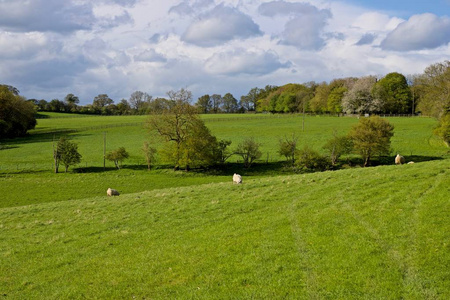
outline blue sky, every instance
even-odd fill
[[[426,12],[435,14],[441,16],[446,15],[450,15],[450,1],[448,0],[381,0],[376,1],[376,0],[350,0],[347,2],[357,5],[371,9],[390,11],[394,13],[398,16],[405,17],[410,17],[411,15],[424,13]]]
[[[95,96],[106,93],[117,103],[122,99],[127,99],[137,89],[156,97],[165,96],[168,91],[186,88],[193,92],[194,100],[203,95],[232,93],[238,99],[254,87],[313,81],[320,82],[342,77],[374,75],[381,77],[391,72],[399,72],[405,75],[421,73],[430,64],[450,60],[450,0],[410,1],[398,0],[386,1],[276,0],[118,0],[1,0],[0,8],[0,83],[16,86],[24,97],[49,100],[62,99],[69,93],[77,95],[83,104],[91,104]]]

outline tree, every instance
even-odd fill
[[[327,150],[328,150],[332,166],[335,166],[338,160],[342,155],[349,154],[352,152],[353,148],[353,144],[352,139],[347,136],[338,136],[336,131],[334,131],[333,136],[333,138],[328,141],[324,146],[323,148]]]
[[[260,93],[260,89],[256,87],[250,90],[247,95],[241,97],[240,105],[247,111],[252,111],[256,110],[257,107],[258,97]]]
[[[131,94],[131,95],[129,99],[129,103],[131,108],[137,111],[138,113],[143,111],[147,104],[151,101],[152,97],[153,96],[148,95],[148,94],[141,91],[136,91]]]
[[[210,112],[212,108],[212,103],[210,95],[206,94],[198,98],[196,105],[198,108],[200,112],[205,114]]]
[[[426,68],[423,75],[418,78],[418,90],[420,97],[419,110],[428,115],[438,118],[446,114],[450,111],[450,61],[447,60],[441,63],[434,64]]]
[[[231,144],[232,142],[228,140],[220,140],[219,142],[218,140],[218,144],[217,148],[219,161],[222,163],[225,163],[227,159],[233,155],[233,153],[228,149],[227,149]]]
[[[238,145],[235,154],[240,155],[243,159],[244,163],[244,167],[249,168],[254,161],[258,159],[262,156],[262,154],[258,147],[262,146],[253,139],[255,138],[246,138],[239,144]]]
[[[286,160],[291,162],[292,166],[295,164],[295,159],[297,150],[297,146],[298,138],[293,134],[291,139],[288,139],[286,136],[283,141],[283,139],[279,139],[279,148],[278,153],[283,156],[285,156]]]
[[[149,142],[145,141],[143,145],[142,150],[144,154],[147,163],[148,169],[149,170],[151,170],[151,167],[156,157],[157,150],[155,148],[151,147]]]
[[[412,104],[412,95],[405,76],[399,73],[393,72],[395,73],[390,73],[380,80],[375,84],[372,91],[375,102],[380,103],[380,112],[384,113],[405,114],[410,113]]]
[[[227,113],[232,113],[237,111],[238,107],[238,102],[236,98],[230,93],[226,93],[228,94],[225,94],[222,100],[222,106],[223,110]]]
[[[219,111],[220,106],[222,102],[222,96],[219,94],[214,94],[211,96],[212,106],[212,110],[214,113],[218,113]]]
[[[447,114],[441,117],[439,125],[435,130],[434,133],[438,135],[445,143],[448,146],[446,147],[450,147],[450,113],[447,113]]]
[[[58,142],[56,146],[53,150],[53,154],[55,166],[55,173],[59,173],[59,165],[62,164],[65,166],[65,172],[67,172],[70,166],[80,163],[82,155],[78,151],[78,145],[75,143],[70,141],[65,137],[61,137]]]
[[[151,132],[155,133],[164,140],[166,144],[161,154],[170,162],[173,163],[175,171],[183,165],[187,171],[191,166],[207,166],[213,163],[215,157],[217,141],[206,127],[203,121],[199,118],[197,109],[189,104],[192,97],[191,92],[183,89],[179,91],[172,91],[168,92],[169,99],[169,106],[160,113],[151,115],[148,121],[148,126]]]
[[[25,100],[25,98],[15,94],[14,89],[8,86],[0,85],[0,139],[5,138],[12,138],[25,135],[29,129],[34,129],[37,123],[35,116],[36,109],[34,104]]]
[[[313,112],[319,113],[323,113],[327,111],[328,109],[328,98],[330,94],[331,90],[331,87],[325,82],[323,82],[316,87],[314,95],[310,102],[310,107]]]
[[[128,114],[131,108],[127,100],[126,99],[122,99],[117,105],[117,110],[120,115],[124,115]]]
[[[93,106],[99,108],[101,108],[109,105],[114,103],[114,101],[110,98],[109,98],[107,94],[100,94],[94,98],[93,102]]]
[[[352,127],[348,136],[353,140],[354,149],[360,154],[364,161],[364,167],[370,165],[370,161],[373,156],[388,155],[390,152],[390,140],[393,135],[394,126],[387,121],[377,116],[373,116],[368,118],[361,118],[359,122]]]
[[[76,110],[77,105],[79,102],[79,98],[73,94],[72,93],[68,93],[70,94],[67,94],[64,100],[65,104],[66,102],[66,107],[67,107],[69,111],[75,112]]]
[[[365,76],[367,77],[362,77],[357,80],[351,89],[348,90],[345,94],[342,100],[342,104],[343,110],[347,113],[355,113],[359,114],[370,113],[380,111],[380,104],[376,102],[372,94],[373,87],[377,80],[375,76]]]
[[[127,159],[129,156],[129,154],[124,147],[119,147],[119,148],[110,152],[106,154],[105,158],[110,161],[113,161],[118,170],[119,169],[120,169],[122,165],[123,160]]]

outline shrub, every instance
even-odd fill
[[[313,171],[324,171],[330,169],[330,165],[327,158],[321,155],[316,151],[307,146],[304,147],[304,148],[297,152],[296,166],[298,171],[304,171],[308,172]]]

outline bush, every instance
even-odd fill
[[[253,162],[261,157],[262,155],[261,151],[259,150],[260,144],[256,142],[253,138],[247,138],[237,146],[237,148],[235,152],[235,154],[240,155],[243,159],[245,168],[249,168]]]
[[[330,164],[327,158],[321,155],[316,151],[306,146],[298,152],[295,165],[298,171],[302,172],[323,171],[330,169]]]
[[[127,151],[126,151],[124,147],[119,147],[119,148],[110,152],[106,154],[106,159],[114,162],[116,167],[117,167],[119,170],[122,165],[123,160],[129,157],[129,155]]]
[[[450,113],[448,113],[442,117],[440,121],[439,126],[435,129],[434,133],[440,137],[445,143],[449,148],[450,146]]]

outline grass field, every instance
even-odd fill
[[[0,209],[0,296],[5,299],[295,299],[450,299],[450,159],[399,166],[384,166],[299,175],[245,178],[242,185],[221,182],[132,193],[113,198],[101,196],[69,201],[45,203]],[[61,176],[79,176],[74,173]]]
[[[243,114],[239,115],[208,115],[202,116],[214,135],[221,139],[232,140],[232,149],[246,137],[254,137],[260,143],[263,154],[259,165],[247,171],[237,162],[240,158],[234,155],[229,161],[235,163],[225,171],[213,176],[195,173],[173,172],[168,169],[159,169],[149,172],[145,171],[145,161],[140,149],[145,140],[152,140],[144,126],[147,116],[86,116],[49,113],[47,118],[38,120],[38,125],[27,138],[3,141],[0,145],[0,195],[7,195],[0,200],[0,207],[17,206],[37,203],[80,199],[103,195],[108,187],[116,188],[123,194],[172,187],[194,185],[212,182],[226,182],[235,171],[246,176],[262,176],[282,159],[277,153],[278,139],[295,134],[299,139],[299,148],[307,145],[323,152],[322,146],[332,137],[334,129],[340,134],[346,134],[352,125],[359,121],[355,118],[319,117],[306,116],[304,130],[302,115]],[[444,157],[448,150],[441,141],[432,135],[432,129],[436,124],[436,120],[429,118],[392,118],[388,120],[395,125],[395,134],[392,140],[392,148],[405,156],[409,160],[422,161]],[[53,139],[66,134],[79,145],[79,151],[82,155],[82,162],[78,167],[85,173],[77,174],[52,174],[52,160]],[[107,162],[107,172],[103,172],[103,142],[105,133],[108,151],[124,146],[130,154],[130,158],[125,161],[125,168],[119,171],[115,170],[112,162]]]

